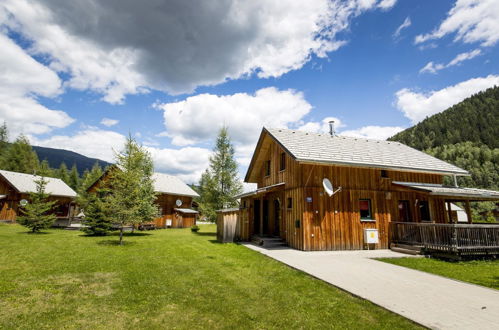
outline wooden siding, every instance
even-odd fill
[[[159,194],[155,202],[159,208],[161,216],[156,218],[154,222],[157,228],[166,228],[167,219],[171,219],[172,223],[171,228],[186,228],[191,226],[195,224],[195,217],[183,216],[174,210],[174,208],[191,208],[192,202],[193,197],[164,194]],[[182,201],[182,205],[177,207],[176,203],[177,198]]]

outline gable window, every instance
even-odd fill
[[[288,209],[292,209],[293,204],[292,199],[293,198],[289,197],[287,199],[287,207]]]
[[[399,200],[398,203],[398,208],[399,216],[398,221],[403,222],[410,222],[410,208],[409,201],[405,200]]]
[[[360,199],[359,202],[359,206],[360,216],[361,220],[373,220],[372,216],[371,201],[370,199]]]
[[[286,169],[286,155],[284,152],[280,154],[280,171],[282,171]]]
[[[431,221],[428,201],[420,201],[419,200],[418,205],[420,216],[421,221]]]
[[[265,176],[270,176],[271,170],[271,161],[269,160],[268,159],[265,163]]]

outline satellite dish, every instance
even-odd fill
[[[21,199],[23,200],[19,200],[21,201],[19,202],[22,207],[25,207],[28,203],[29,202],[25,199]]]
[[[340,187],[335,191],[333,187],[333,185],[329,179],[325,178],[323,180],[323,187],[325,191],[328,195],[330,197],[343,189]]]
[[[183,204],[181,200],[179,199],[177,199],[176,202],[177,207],[179,207]]]
[[[334,193],[333,185],[332,184],[330,180],[326,178],[324,178],[323,181],[323,186],[326,193],[331,197]]]

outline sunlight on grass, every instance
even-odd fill
[[[133,328],[308,328],[414,328],[418,326],[403,318],[363,300],[357,298],[237,244],[220,244],[215,241],[215,226],[203,224],[199,233],[193,233],[188,229],[155,230],[143,235],[126,235],[124,246],[116,246],[117,236],[89,237],[79,232],[50,229],[46,235],[24,235],[25,229],[16,225],[0,225],[0,237],[4,250],[0,257],[0,328],[96,328],[100,329]]]

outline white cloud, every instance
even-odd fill
[[[435,74],[437,71],[450,67],[457,65],[459,65],[464,61],[472,59],[482,54],[481,50],[479,49],[475,49],[475,50],[459,54],[447,64],[446,65],[442,64],[434,64],[432,61],[427,63],[419,72],[421,73],[425,73],[426,72]]]
[[[396,94],[396,107],[403,112],[406,117],[410,119],[413,123],[417,123],[426,117],[445,110],[451,106],[476,93],[499,84],[499,75],[488,75],[490,76],[471,79],[442,89],[437,91],[432,91],[428,93],[419,93],[406,88],[399,90]]]
[[[275,127],[286,127],[291,124],[296,124],[313,108],[304,98],[302,93],[292,90],[279,90],[273,87],[257,90],[254,94],[241,93],[220,96],[211,94],[201,94],[186,98],[184,101],[155,105],[163,110],[167,135],[172,138],[172,144],[182,146],[211,141],[215,138],[219,129],[224,125],[228,126],[231,137],[237,145],[246,145],[255,143],[261,130],[262,126]]]
[[[44,56],[50,63],[50,67],[69,76],[68,87],[84,90],[90,89],[102,94],[105,101],[112,103],[121,103],[127,94],[145,93],[150,88],[164,91],[174,94],[192,92],[197,86],[218,84],[230,79],[236,79],[254,74],[263,78],[280,76],[292,70],[299,69],[314,56],[323,57],[342,46],[346,41],[337,39],[338,32],[348,29],[351,19],[365,11],[377,8],[388,9],[396,2],[392,0],[361,0],[348,2],[337,0],[298,1],[290,0],[276,1],[256,0],[250,1],[220,0],[206,1],[200,0],[187,2],[182,0],[138,2],[134,0],[82,0],[77,2],[53,0],[4,0],[0,6],[0,23],[31,40],[30,53]]]
[[[298,130],[317,133],[329,133],[330,129],[329,123],[330,121],[334,121],[334,128],[336,132],[337,132],[339,128],[345,127],[341,120],[335,117],[325,117],[322,121],[318,122],[311,121],[304,124],[299,127],[298,126]]]
[[[457,0],[455,5],[449,12],[447,17],[440,25],[440,26],[430,33],[416,36],[415,41],[416,44],[435,39],[439,39],[449,34],[455,33],[454,41],[462,41],[466,43],[471,43],[480,42],[484,46],[491,46],[495,44],[499,41],[499,1],[495,0]]]
[[[397,2],[397,0],[382,0],[378,5],[378,7],[384,10],[388,10],[392,8]]]
[[[405,128],[397,126],[366,126],[358,129],[352,130],[348,130],[340,132],[339,135],[346,136],[363,138],[370,139],[385,140],[388,138],[405,129]]]
[[[119,123],[119,120],[107,118],[104,118],[99,122],[103,125],[107,127],[110,127],[115,125]]]
[[[52,98],[58,96],[61,92],[61,82],[57,74],[35,60],[9,38],[0,32],[0,81],[0,121],[6,121],[13,137],[19,133],[30,134],[39,134],[49,132],[55,128],[61,128],[70,125],[74,120],[64,112],[47,108],[38,102],[37,95]]]
[[[396,30],[393,34],[394,39],[395,38],[398,38],[403,30],[411,26],[412,23],[410,17],[407,17],[404,21]]]

